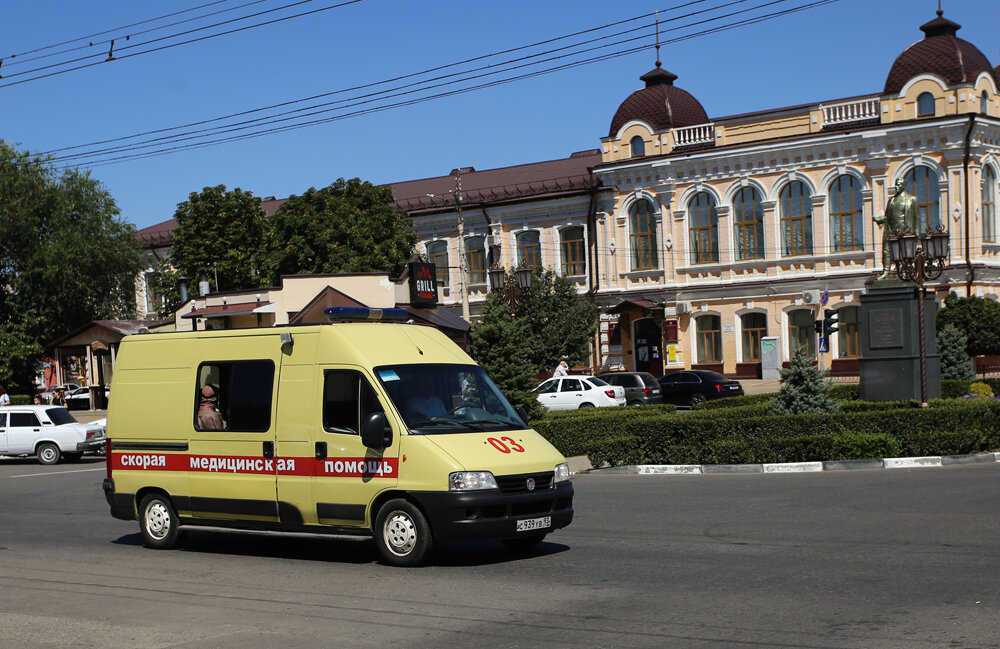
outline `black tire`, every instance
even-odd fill
[[[638,400],[634,400],[628,403],[629,406],[638,407],[643,405],[644,404],[640,401]]]
[[[376,519],[374,534],[382,560],[392,565],[408,567],[420,565],[429,560],[433,547],[433,540],[430,526],[426,518],[418,507],[403,499],[394,499],[385,503],[380,509]]]
[[[169,498],[161,494],[149,494],[142,499],[139,509],[139,521],[142,534],[146,546],[155,549],[169,549],[175,545],[179,537],[180,520]]]
[[[39,445],[36,450],[37,459],[40,464],[45,465],[55,465],[60,461],[62,453],[57,444],[46,442]]]
[[[697,405],[707,400],[706,399],[705,395],[701,393],[693,393],[690,399],[690,407],[693,409],[697,407]]]
[[[581,403],[578,408],[581,409],[587,408],[591,408],[595,407],[593,404],[589,403]]]
[[[537,546],[546,538],[546,533],[534,535],[502,540],[502,543],[509,549],[515,551],[523,551],[528,550]]]
[[[63,455],[67,462],[77,462],[81,460],[83,453],[81,452],[75,452],[71,453],[64,453]]]

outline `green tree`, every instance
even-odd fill
[[[544,270],[533,275],[532,284],[523,302],[516,310],[517,321],[525,326],[523,343],[526,360],[536,372],[550,369],[564,359],[570,364],[585,362],[589,359],[589,345],[594,339],[598,325],[598,313],[593,304],[578,295],[573,282],[551,270]],[[507,278],[508,283],[515,281],[511,273]]]
[[[937,313],[936,324],[939,329],[948,324],[956,326],[966,336],[966,352],[969,356],[986,355],[1000,355],[1000,302],[978,297],[959,297],[953,290],[945,300],[945,307]]]
[[[10,391],[31,389],[34,364],[44,344],[90,320],[134,318],[135,281],[140,268],[141,245],[134,237],[135,228],[120,218],[116,204],[105,188],[88,174],[72,168],[58,173],[43,157],[19,151],[0,140],[0,360],[0,380]]]
[[[250,289],[267,285],[269,279],[263,268],[265,261],[262,249],[269,223],[259,198],[239,188],[228,190],[224,184],[190,193],[187,201],[178,204],[174,217],[177,221],[169,262],[158,267],[157,287],[164,300],[161,315],[172,314],[180,304],[177,281],[182,276],[188,279],[190,286],[195,287],[202,273],[207,277],[212,291],[228,291]]]
[[[812,361],[805,346],[799,346],[794,353],[788,368],[780,370],[781,387],[778,394],[772,398],[772,410],[774,414],[799,414],[835,412],[840,409],[838,402],[830,396],[831,384],[825,380],[825,372],[819,369]]]
[[[394,208],[391,188],[374,185],[356,178],[349,180],[341,178],[326,188],[320,189],[311,188],[302,195],[290,197],[273,217],[266,246],[271,282],[277,283],[282,275],[346,272],[385,272],[399,274],[411,257],[416,237],[407,214]]]
[[[513,319],[510,312],[496,294],[490,294],[483,306],[479,320],[473,324],[471,332],[472,346],[471,355],[497,385],[512,404],[523,406],[527,410],[530,420],[544,415],[544,409],[530,392],[537,383],[535,370],[527,360],[523,343],[526,333],[526,322]]]
[[[966,352],[967,342],[965,336],[957,327],[949,323],[938,328],[936,339],[938,352],[940,356],[941,378],[946,379],[972,380],[976,378],[973,363]]]

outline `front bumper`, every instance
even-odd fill
[[[549,532],[565,527],[571,523],[573,518],[573,497],[574,491],[571,481],[556,484],[553,488],[525,493],[505,493],[499,490],[460,492],[410,492],[428,517],[436,541],[461,540],[509,539],[527,536],[532,532],[517,532],[515,528],[518,520],[537,518],[545,516],[551,516],[551,527],[533,532]]]
[[[110,512],[113,517],[122,520],[136,520],[137,517],[135,509],[134,494],[123,494],[115,492],[115,486],[114,479],[105,478],[103,482],[103,488],[107,502],[110,507]]]

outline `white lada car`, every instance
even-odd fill
[[[57,464],[64,457],[71,462],[77,460],[86,452],[98,452],[105,443],[105,429],[99,423],[89,424],[79,423],[66,408],[55,406],[29,406],[11,406],[0,409],[0,456],[36,456],[40,464],[47,465]]]

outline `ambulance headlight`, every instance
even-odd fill
[[[498,485],[494,476],[491,472],[485,471],[468,471],[466,472],[455,472],[450,474],[449,479],[449,489],[452,491],[463,491],[493,489],[497,489]]]
[[[555,466],[553,481],[555,483],[565,482],[570,480],[570,473],[568,463],[562,463]]]

